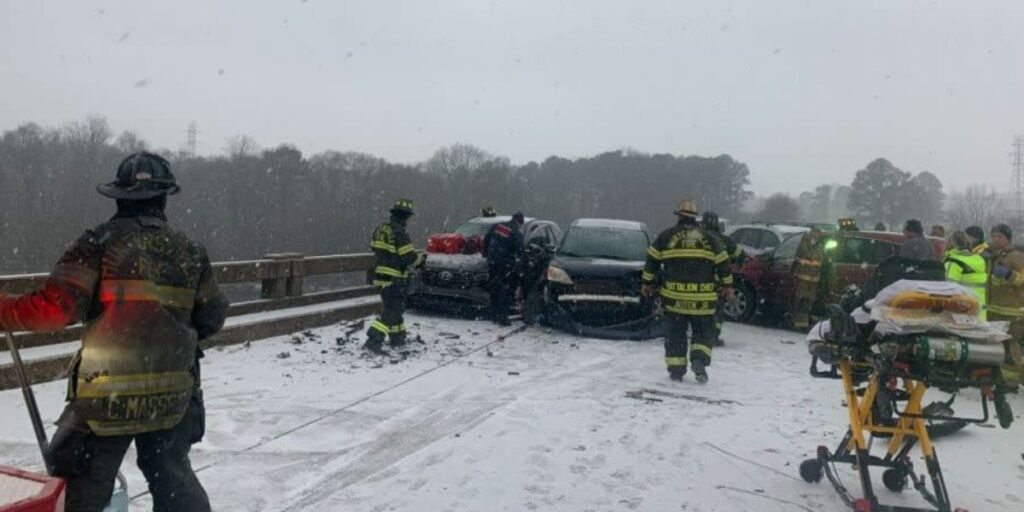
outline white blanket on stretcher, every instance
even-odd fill
[[[1008,322],[983,322],[979,316],[950,313],[932,313],[922,316],[912,316],[893,314],[898,311],[887,306],[897,294],[905,292],[921,292],[936,295],[977,295],[970,288],[951,282],[900,280],[885,288],[872,299],[867,301],[862,308],[858,308],[851,315],[858,324],[866,324],[872,321],[876,322],[875,331],[881,334],[915,334],[932,332],[963,337],[973,342],[990,343],[998,343],[1010,338],[1008,334]],[[807,342],[822,341],[830,331],[830,322],[826,320],[815,325],[808,334]]]

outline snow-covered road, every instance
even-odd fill
[[[733,324],[726,327],[727,348],[717,349],[709,385],[670,382],[663,367],[661,343],[594,340],[532,328],[496,343],[501,330],[487,323],[412,315],[407,321],[425,342],[410,359],[397,363],[363,357],[358,350],[362,329],[349,338],[343,325],[209,352],[203,370],[208,412],[208,438],[194,449],[193,461],[217,511],[567,511],[839,511],[845,509],[827,484],[808,485],[798,478],[797,466],[820,444],[835,445],[845,426],[839,382],[810,379],[805,345],[796,333]],[[1024,411],[1024,398],[1013,396],[1019,422],[1010,430],[976,427],[936,442],[954,504],[975,511],[1024,511],[1024,429],[1019,411]],[[0,464],[40,467],[19,392],[0,392]],[[46,421],[56,419],[62,404],[64,383],[50,383],[36,388]],[[124,468],[133,495],[146,489],[130,453]],[[979,415],[978,400],[961,397],[955,406],[960,414]],[[895,496],[878,485],[883,501],[917,503],[915,495]],[[146,496],[133,501],[136,511],[149,509]]]

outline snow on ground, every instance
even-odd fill
[[[203,370],[208,412],[208,434],[193,450],[193,461],[217,511],[349,510],[354,511],[674,511],[837,511],[845,509],[828,484],[808,484],[799,479],[797,467],[820,444],[836,445],[846,426],[839,381],[810,379],[805,345],[798,334],[743,325],[727,325],[725,348],[716,350],[710,384],[671,383],[663,367],[661,343],[584,339],[535,327],[496,343],[503,330],[488,323],[411,315],[406,321],[422,338],[411,358],[393,364],[385,358],[366,358],[357,349],[364,331],[340,325],[208,352]],[[1019,421],[1009,430],[975,427],[936,442],[954,504],[977,512],[1024,510],[1024,425]],[[0,392],[0,464],[41,467],[19,391]],[[45,420],[51,423],[60,412],[65,384],[52,383],[36,387]],[[124,467],[133,496],[146,489],[131,453]],[[965,397],[956,400],[958,413],[977,416],[979,401]],[[881,487],[877,489],[884,502],[919,503],[914,495],[896,496]],[[147,510],[151,504],[145,496],[133,501],[134,510]],[[1013,396],[1015,410],[1024,412],[1024,398]],[[857,491],[852,472],[845,479]]]

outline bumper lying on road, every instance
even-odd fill
[[[601,304],[605,303],[614,304],[631,304],[640,305],[640,299],[636,297],[617,295],[578,294],[564,294],[557,297],[558,302],[579,303],[590,303]]]
[[[555,295],[550,293],[546,302],[546,316],[550,324],[554,327],[584,336],[612,339],[648,339],[663,336],[662,323],[652,304],[631,295],[606,294],[564,293]]]

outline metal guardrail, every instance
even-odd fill
[[[335,255],[307,256],[297,253],[267,254],[258,260],[213,263],[213,269],[219,284],[261,283],[261,299],[233,304],[228,313],[228,318],[313,305],[372,295],[377,292],[372,286],[366,285],[314,293],[305,293],[304,278],[308,276],[361,272],[366,274],[366,283],[370,282],[374,266],[374,256],[370,253]],[[368,302],[286,316],[276,315],[272,318],[228,326],[215,336],[203,342],[204,347],[235,344],[287,334],[309,328],[322,326],[375,313],[381,308],[379,302]],[[30,379],[35,383],[56,380],[64,376],[72,354],[25,360]],[[56,333],[17,333],[15,338],[19,348],[41,347],[74,341],[81,338],[81,325],[74,325]],[[47,274],[25,274],[14,276],[0,276],[0,294],[14,295],[37,289],[45,282]],[[0,390],[17,387],[17,381],[11,364],[0,365]]]

